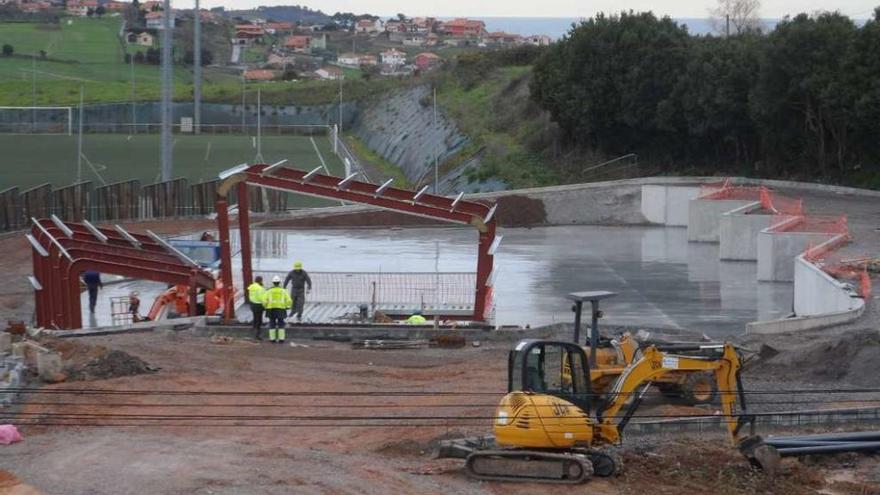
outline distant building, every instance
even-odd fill
[[[395,49],[390,49],[385,51],[381,52],[381,61],[383,65],[393,66],[396,67],[400,66],[405,65],[406,61],[406,53]]]
[[[52,9],[52,4],[47,1],[33,1],[26,3],[19,3],[19,9],[25,12],[31,13],[44,12]]]
[[[155,11],[161,9],[163,5],[163,2],[156,0],[149,0],[140,3],[140,10],[147,12]]]
[[[552,37],[545,35],[532,35],[524,38],[524,43],[537,46],[549,46],[552,42]]]
[[[145,15],[146,25],[147,29],[153,29],[160,30],[164,29],[164,25],[163,16],[164,12],[160,11],[152,11],[154,12],[149,12]],[[170,22],[173,29],[174,26],[175,19],[173,11],[170,16]]]
[[[266,33],[274,35],[279,34],[284,34],[289,33],[293,31],[294,27],[293,23],[287,22],[267,22],[264,27]]]
[[[483,37],[484,41],[487,45],[513,45],[522,43],[522,38],[520,35],[503,32],[492,32]]]
[[[284,45],[286,49],[299,53],[310,53],[314,49],[326,49],[326,35],[317,36],[299,35],[291,35],[286,38]]]
[[[423,52],[416,55],[415,60],[415,66],[419,69],[425,71],[434,69],[440,65],[441,59],[438,55],[430,52]]]
[[[153,37],[150,33],[146,32],[137,33],[133,32],[126,33],[126,39],[127,43],[136,45],[141,46],[149,47],[153,46]]]
[[[367,19],[358,20],[355,24],[355,28],[356,32],[361,33],[369,33],[367,34],[377,33],[383,30],[382,20],[376,19],[378,20]]]
[[[127,2],[114,1],[110,1],[103,4],[104,7],[107,12],[120,12],[126,10],[131,4]]]
[[[359,56],[359,65],[364,66],[374,66],[378,65],[378,58],[376,55],[368,54],[363,54]]]
[[[338,56],[337,60],[337,64],[349,67],[358,67],[360,64],[360,56],[356,54],[352,53],[345,53]]]
[[[459,18],[444,22],[443,26],[446,33],[454,37],[468,37],[466,38],[482,37],[485,32],[485,25],[484,21],[465,19],[467,18]]]
[[[248,81],[269,81],[274,80],[278,77],[276,72],[270,70],[259,69],[253,70],[245,71],[243,75],[244,79]]]
[[[399,20],[390,20],[385,23],[385,31],[390,33],[391,32],[405,32],[406,30],[405,26],[403,22]]]
[[[93,12],[98,6],[97,0],[68,0],[66,4],[66,12],[70,15],[74,15],[84,17],[88,16],[90,10]]]
[[[315,71],[315,74],[319,76],[321,79],[332,80],[339,80],[344,79],[344,74],[341,68],[330,66],[325,66]]]
[[[235,26],[235,37],[241,39],[258,39],[262,37],[265,33],[264,28],[258,25],[250,24],[240,24]]]

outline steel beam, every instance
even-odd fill
[[[138,249],[142,248],[141,242],[135,238],[119,225],[117,223],[114,228],[120,235],[134,247]]]
[[[261,175],[270,175],[276,169],[284,165],[288,161],[286,158],[268,166],[264,169],[262,170]]]
[[[82,223],[85,228],[91,232],[94,237],[103,243],[108,243],[108,237],[104,234],[96,227],[87,220],[83,218]]]
[[[389,188],[394,181],[394,179],[390,178],[377,188],[373,194],[374,198],[377,198],[383,195],[385,190]]]
[[[223,283],[224,318],[230,320],[234,318],[234,305],[232,283],[232,267],[229,225],[228,204],[226,199],[221,197],[217,199],[215,206],[220,240],[221,262],[221,279]]]
[[[69,238],[73,237],[73,231],[65,225],[65,223],[58,217],[54,214],[50,215],[50,220],[63,232],[65,236]]]
[[[243,290],[246,290],[248,286],[252,283],[252,250],[250,234],[249,209],[249,201],[248,186],[247,182],[241,182],[237,185],[238,189],[239,212],[238,216],[240,243],[241,249]]]

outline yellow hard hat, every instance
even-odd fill
[[[304,264],[300,261],[295,261],[293,267],[294,265],[294,269],[302,269],[303,265]]]

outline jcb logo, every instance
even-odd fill
[[[554,402],[552,405],[553,414],[558,417],[566,416],[568,413],[568,406],[562,403]]]
[[[650,361],[650,365],[653,371],[661,368],[662,364],[661,360],[657,359]]]

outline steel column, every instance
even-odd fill
[[[486,226],[486,230],[479,233],[476,286],[476,292],[473,317],[475,321],[483,321],[487,319],[487,312],[489,308],[489,301],[492,295],[492,291],[488,284],[493,265],[493,256],[488,252],[495,238],[495,221],[493,220]]]
[[[233,299],[232,268],[228,210],[228,203],[226,198],[220,197],[215,204],[220,241],[221,261],[221,279],[223,283],[222,295],[224,303],[224,318],[231,321],[235,316]]]
[[[237,184],[238,206],[238,220],[241,251],[242,271],[242,288],[245,290],[252,282],[252,249],[250,235],[248,182],[241,182]]]

